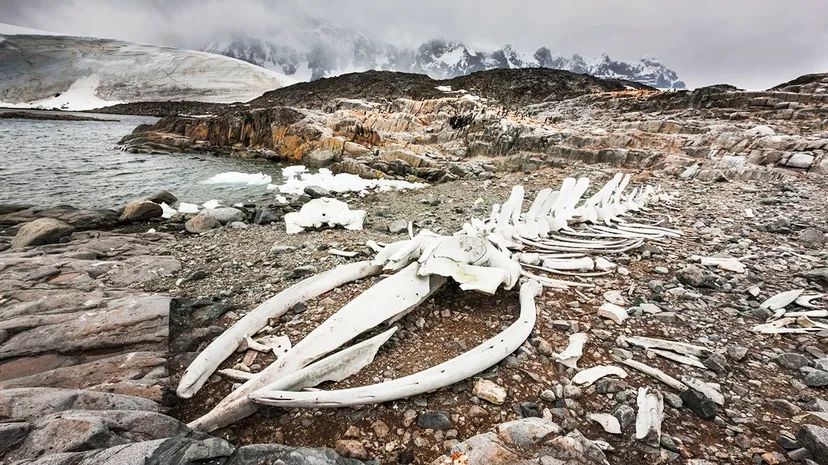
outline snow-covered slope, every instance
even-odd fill
[[[163,100],[188,100],[210,102],[233,102],[250,100],[268,91],[293,83],[295,79],[273,70],[259,67],[246,62],[214,54],[105,39],[51,35],[0,24],[0,106],[85,110],[118,103]]]
[[[436,79],[449,78],[489,69],[539,67],[560,69],[602,77],[627,79],[663,89],[682,89],[686,87],[675,72],[652,58],[645,58],[631,63],[616,61],[605,55],[599,57],[585,58],[576,54],[570,57],[553,55],[548,48],[542,47],[532,52],[517,50],[508,45],[493,51],[479,50],[457,41],[435,40],[426,42],[416,48],[403,48],[371,40],[358,33],[336,27],[317,25],[300,33],[283,31],[266,39],[246,37],[238,37],[232,40],[208,44],[206,51],[236,58],[261,66],[276,70],[299,80],[312,80],[350,72],[372,69],[424,73]]]

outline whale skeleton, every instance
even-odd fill
[[[670,198],[651,186],[638,187],[624,195],[631,177],[619,173],[586,200],[582,200],[590,185],[589,178],[564,178],[560,190],[541,189],[524,213],[525,192],[522,186],[515,186],[504,204],[494,205],[488,219],[472,219],[450,237],[423,230],[415,236],[409,227],[409,239],[384,244],[368,241],[368,245],[376,254],[373,260],[342,265],[294,284],[249,312],[204,349],[184,372],[176,392],[183,398],[192,397],[230,355],[295,304],[319,296],[342,285],[386,273],[391,273],[355,297],[259,373],[252,374],[244,383],[221,400],[210,412],[188,424],[193,430],[214,431],[253,414],[260,404],[283,407],[343,407],[390,401],[432,391],[466,379],[500,362],[526,341],[536,321],[535,299],[545,287],[556,289],[592,287],[582,278],[607,274],[606,270],[589,271],[597,264],[589,255],[623,253],[641,246],[648,240],[664,240],[678,236],[679,232],[654,223],[642,224],[626,221],[629,216],[646,210],[648,203]],[[451,278],[461,289],[493,294],[500,288],[519,288],[520,314],[515,322],[492,338],[474,348],[436,366],[395,380],[348,389],[307,390],[324,381],[346,379],[371,362],[382,344],[390,338],[396,328],[378,334],[360,343],[348,345],[361,335],[375,333],[381,325],[395,323],[435,293]],[[539,273],[570,274],[578,280],[557,279]]]

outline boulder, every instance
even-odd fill
[[[124,208],[119,217],[119,220],[123,222],[134,222],[147,220],[160,217],[163,215],[163,208],[158,204],[148,200],[137,200],[128,203]]]
[[[71,234],[76,229],[65,222],[51,218],[41,218],[25,224],[20,229],[11,242],[11,248],[20,248],[58,242],[62,238]]]
[[[828,428],[815,425],[806,424],[799,429],[796,436],[797,442],[811,453],[813,460],[822,465],[828,465]]]
[[[118,212],[111,210],[89,210],[79,209],[69,206],[58,206],[46,208],[34,207],[18,210],[13,210],[6,213],[0,212],[0,226],[6,226],[19,224],[28,222],[42,218],[53,218],[65,222],[72,226],[77,230],[85,230],[94,229],[98,230],[110,228],[118,224]]]
[[[255,209],[253,222],[254,224],[263,225],[269,224],[274,222],[278,222],[281,218],[280,212],[278,210],[268,207],[258,207]]]
[[[216,208],[206,209],[200,213],[213,218],[218,221],[223,225],[238,221],[242,221],[246,218],[244,212],[236,208],[230,207],[220,207]]]
[[[316,150],[305,155],[302,161],[307,166],[316,168],[325,167],[337,161],[337,156],[332,150]]]
[[[202,212],[192,218],[185,223],[185,228],[188,232],[196,234],[204,233],[204,232],[221,227],[221,223],[215,218]]]
[[[330,191],[324,188],[317,186],[306,186],[304,189],[304,193],[308,195],[313,199],[321,198],[330,196]]]
[[[147,200],[158,204],[165,203],[168,205],[172,205],[178,201],[177,197],[171,193],[165,190],[162,190],[158,192],[147,198]]]
[[[67,389],[41,388],[24,388],[0,390],[0,418],[8,422],[25,421],[29,422],[50,414],[71,410],[130,410],[159,411],[159,406],[155,402],[139,397],[92,391]]]
[[[501,424],[496,427],[497,434],[505,444],[521,447],[529,447],[542,442],[555,435],[560,434],[562,430],[559,425],[551,421],[541,418],[530,417],[508,422]]]

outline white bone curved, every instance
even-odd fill
[[[267,389],[296,390],[315,386],[326,381],[340,381],[357,373],[373,361],[379,349],[397,330],[396,326],[380,334],[326,357],[284,377],[265,387]],[[241,418],[254,413],[258,408],[249,397],[239,397],[229,404],[228,409]],[[224,424],[216,422],[217,418],[205,416],[189,423],[188,427],[195,430],[210,431],[220,428]]]
[[[417,274],[419,263],[412,263],[399,272],[382,280],[362,293],[344,306],[312,331],[281,358],[267,367],[255,377],[227,396],[209,412],[194,422],[202,428],[219,428],[250,415],[255,409],[247,398],[249,394],[290,374],[303,368],[312,362],[333,351],[362,333],[401,313],[418,305],[446,281],[440,276],[423,277]]]
[[[583,354],[583,348],[587,341],[587,333],[575,333],[569,336],[569,343],[565,350],[559,353],[554,355],[554,359],[559,363],[569,368],[577,368],[577,363]]]
[[[178,397],[188,398],[195,394],[222,362],[234,352],[245,337],[254,335],[267,324],[269,319],[277,318],[299,303],[316,297],[349,282],[379,274],[382,268],[365,261],[339,266],[301,281],[282,291],[252,310],[213,341],[194,359],[182,375],[177,390]]]
[[[625,365],[649,376],[680,392],[686,391],[687,387],[685,384],[657,368],[645,364],[632,359],[625,359],[618,362]]]
[[[779,293],[765,300],[760,306],[761,309],[777,310],[783,308],[796,301],[804,291],[804,289],[796,289]]]
[[[520,286],[520,314],[517,321],[496,336],[484,342],[473,349],[436,366],[405,377],[383,383],[341,390],[302,392],[294,392],[273,390],[256,392],[254,396],[257,403],[281,407],[311,407],[315,408],[356,406],[391,401],[420,394],[444,387],[472,376],[499,362],[515,350],[526,340],[533,329],[536,317],[535,298],[541,291],[541,286],[536,281],[529,281]]]
[[[612,434],[622,434],[620,423],[618,419],[614,416],[610,414],[604,413],[593,413],[587,417],[600,425],[605,432]]]
[[[600,365],[579,371],[572,379],[573,384],[583,385],[587,386],[592,384],[599,379],[608,376],[618,376],[625,379],[628,375],[622,368],[612,365]]]
[[[814,304],[810,301],[818,299],[825,298],[828,294],[813,294],[811,295],[800,295],[795,301],[796,304],[804,308],[817,309],[820,307]]]

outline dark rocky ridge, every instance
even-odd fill
[[[294,106],[303,108],[320,109],[329,107],[333,99],[362,99],[379,102],[402,98],[408,98],[418,100],[445,97],[447,93],[437,90],[437,86],[448,86],[455,90],[462,89],[501,105],[514,108],[531,104],[562,100],[594,92],[619,91],[631,88],[643,90],[656,90],[648,86],[631,81],[603,79],[567,71],[538,68],[521,69],[498,69],[478,72],[450,79],[435,80],[425,75],[390,71],[371,71],[345,74],[335,77],[300,83],[274,90],[243,104],[212,104],[200,102],[144,102],[116,105],[95,110],[102,113],[168,116],[179,114],[216,114],[228,111],[239,111],[277,106]]]

